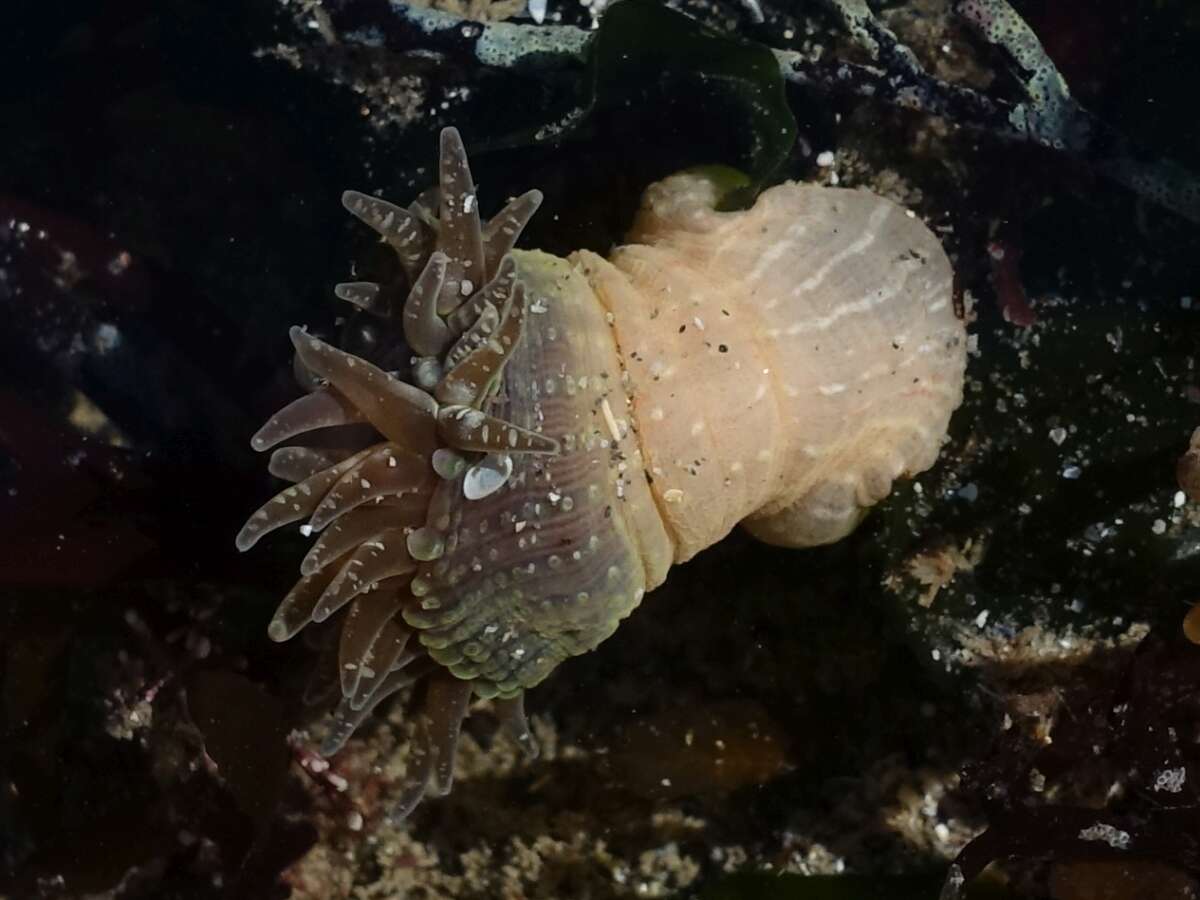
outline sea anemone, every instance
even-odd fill
[[[254,513],[236,540],[243,551],[272,530],[297,522],[317,539],[301,564],[301,579],[281,603],[267,630],[272,640],[285,641],[309,624],[336,618],[340,699],[323,753],[334,753],[379,702],[421,678],[426,684],[406,786],[394,816],[405,817],[427,792],[450,790],[457,737],[472,696],[490,699],[521,744],[532,749],[522,696],[564,660],[597,647],[676,564],[723,538],[737,523],[772,544],[803,548],[840,539],[902,478],[932,465],[961,394],[966,348],[964,323],[953,312],[951,267],[936,237],[910,213],[871,192],[788,183],[766,190],[747,211],[717,212],[730,175],[717,168],[682,172],[648,188],[628,242],[606,258],[581,250],[565,259],[512,247],[543,198],[534,190],[514,199],[484,223],[461,139],[451,127],[441,133],[438,191],[405,209],[357,192],[344,193],[343,204],[395,250],[409,288],[405,296],[370,282],[340,284],[335,294],[376,318],[391,339],[352,355],[294,327],[291,334],[305,395],[278,412],[251,438],[255,450],[274,449],[269,471],[293,484]]]

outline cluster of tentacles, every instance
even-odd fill
[[[253,514],[236,539],[244,552],[270,531],[300,521],[302,533],[320,535],[301,563],[301,579],[282,601],[267,630],[273,641],[286,641],[311,622],[341,619],[327,652],[335,657],[341,694],[322,753],[334,754],[379,702],[423,678],[425,691],[407,782],[393,816],[405,817],[431,787],[442,795],[450,789],[456,741],[475,686],[434,663],[422,645],[422,597],[429,591],[420,566],[441,557],[449,524],[446,506],[452,490],[476,500],[502,487],[512,468],[510,453],[556,454],[557,441],[489,415],[486,408],[500,389],[503,367],[520,340],[528,301],[509,252],[542,199],[537,190],[515,198],[492,219],[482,223],[462,140],[453,127],[441,132],[438,187],[406,210],[359,192],[345,192],[342,204],[393,248],[411,288],[401,302],[375,282],[338,284],[336,296],[385,321],[399,319],[410,354],[412,384],[363,358],[343,352],[296,327],[291,330],[299,374],[311,391],[277,412],[251,439],[255,450],[273,449],[269,471],[292,484]],[[533,753],[520,695],[496,701],[497,713],[513,735]]]

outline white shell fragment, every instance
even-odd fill
[[[496,492],[507,482],[513,471],[512,458],[507,454],[489,454],[467,470],[463,483],[463,493],[467,500],[477,500],[482,499]]]

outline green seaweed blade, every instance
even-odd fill
[[[735,164],[749,175],[748,185],[724,198],[727,209],[749,202],[782,167],[796,141],[797,126],[786,97],[784,82],[773,54],[765,46],[729,37],[652,0],[623,0],[607,10],[592,46],[594,105],[611,110],[671,95],[676,92],[701,89],[721,112],[696,125],[699,131],[719,131],[733,137],[739,159],[720,161]]]

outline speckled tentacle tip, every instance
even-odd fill
[[[393,248],[410,287],[402,304],[390,304],[386,287],[362,281],[338,285],[334,292],[404,339],[412,365],[408,379],[295,328],[291,332],[302,382],[314,389],[278,412],[251,439],[255,450],[273,450],[269,471],[293,483],[250,517],[236,541],[243,551],[271,530],[295,523],[317,538],[267,630],[273,641],[287,640],[311,622],[337,619],[336,660],[341,697],[321,752],[334,754],[380,702],[419,680],[425,686],[407,780],[394,815],[403,819],[425,795],[451,789],[456,741],[473,696],[488,700],[520,745],[536,753],[523,710],[523,695],[565,659],[597,647],[677,563],[719,540],[739,523],[767,542],[796,548],[828,543],[848,534],[897,479],[931,466],[961,395],[966,347],[964,324],[954,314],[951,267],[935,235],[895,204],[872,193],[788,183],[769,189],[745,212],[716,212],[725,175],[712,170],[680,173],[648,188],[628,241],[607,259],[582,250],[565,259],[513,247],[543,198],[534,190],[516,198],[484,223],[462,142],[450,127],[441,133],[438,191],[406,209],[350,190],[342,204]]]

